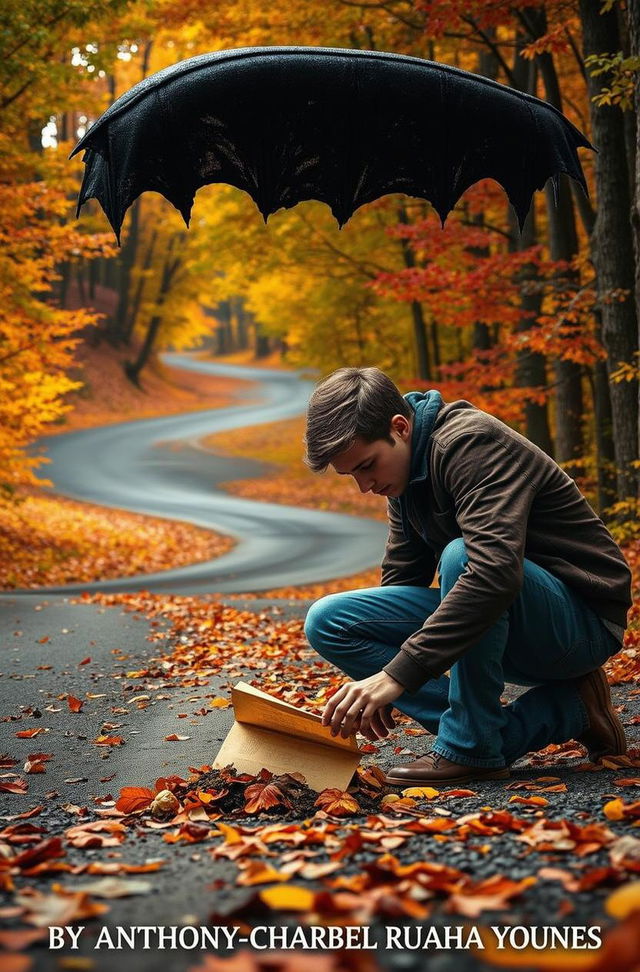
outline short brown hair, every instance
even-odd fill
[[[374,367],[363,368],[345,367],[335,371],[317,385],[308,404],[306,432],[304,438],[306,448],[305,463],[315,472],[322,472],[335,456],[351,447],[358,437],[369,443],[379,439],[393,441],[390,435],[390,423],[394,415],[401,414],[408,418],[412,417],[412,409],[393,382],[384,372]]]

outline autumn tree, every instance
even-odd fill
[[[114,252],[110,233],[86,233],[70,220],[69,198],[77,188],[74,177],[58,154],[43,147],[42,130],[57,107],[73,101],[77,76],[71,57],[72,40],[94,21],[111,15],[122,4],[117,0],[104,3],[51,0],[34,4],[8,0],[2,7],[0,30],[0,292],[3,314],[0,323],[0,496],[3,501],[15,496],[17,487],[38,482],[34,471],[43,459],[23,450],[67,409],[63,395],[78,385],[66,376],[79,330],[96,319],[86,311],[61,311],[51,299],[59,262],[89,258]]]

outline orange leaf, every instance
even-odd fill
[[[28,774],[45,773],[46,769],[43,762],[38,761],[26,760],[24,767],[24,772]]]
[[[603,809],[605,816],[610,820],[622,820],[624,817],[624,804],[621,798],[617,798],[607,802]]]
[[[76,713],[81,712],[84,704],[84,700],[80,700],[72,695],[67,695],[67,699],[68,707],[70,711]]]
[[[122,787],[119,798],[116,802],[116,809],[124,813],[131,813],[145,809],[151,804],[155,797],[155,793],[148,788],[140,787]]]
[[[195,843],[200,842],[208,838],[214,831],[207,825],[200,824],[195,822],[186,822],[182,824],[177,832],[170,834],[164,834],[163,839],[169,843],[176,843],[180,841],[184,841],[188,843]]]
[[[16,952],[28,947],[34,942],[46,937],[48,938],[48,929],[41,928],[21,929],[4,929],[0,930],[0,946]],[[2,968],[6,969],[3,956]]]
[[[44,733],[49,730],[41,727],[26,730],[22,730],[15,733],[16,737],[21,738],[31,738],[42,733]]]
[[[117,736],[100,735],[91,742],[97,745],[113,746],[114,745],[124,745],[125,741],[123,737]]]
[[[326,812],[335,816],[348,816],[360,812],[360,807],[355,798],[350,794],[335,788],[329,788],[322,791],[315,802],[314,806],[319,806]]]
[[[17,952],[6,953],[0,954],[0,966],[4,972],[28,972],[32,967],[33,963],[33,959],[26,955],[20,954]],[[48,930],[46,934],[48,937]]]
[[[65,835],[70,845],[78,847],[97,847],[116,846],[124,840],[125,828],[120,822],[111,820],[98,820],[89,823],[85,823],[73,826],[65,831]]]
[[[532,806],[544,806],[549,804],[549,801],[545,798],[539,796],[525,797],[515,795],[510,798],[509,802],[515,802]]]
[[[165,736],[165,741],[184,741],[190,739],[190,736],[184,735],[179,735],[173,732],[172,734]]]
[[[269,883],[285,881],[289,880],[290,875],[276,870],[264,861],[257,861],[248,861],[244,867],[241,874],[236,880],[236,884],[240,886],[250,886]]]
[[[284,795],[278,786],[273,783],[257,783],[245,788],[245,796],[246,800],[244,808],[245,812],[249,814],[255,813],[276,806],[283,806],[291,808],[292,804]]]

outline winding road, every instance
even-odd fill
[[[166,353],[162,358],[167,364],[216,376],[227,376],[256,383],[241,393],[241,402],[231,407],[115,424],[41,439],[38,444],[51,459],[45,474],[56,484],[53,492],[92,503],[187,522],[235,537],[237,544],[231,552],[216,559],[166,571],[92,583],[39,588],[37,594],[73,594],[85,591],[123,592],[143,589],[178,594],[247,593],[285,586],[316,583],[360,572],[380,563],[387,527],[371,519],[235,498],[217,487],[220,482],[259,475],[264,467],[254,461],[218,456],[200,446],[201,439],[211,433],[294,417],[304,412],[313,384],[296,373],[216,364],[187,355]],[[34,590],[13,590],[10,595],[35,594]]]

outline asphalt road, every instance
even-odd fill
[[[196,686],[157,676],[157,658],[171,649],[171,642],[148,640],[153,631],[146,618],[92,604],[73,604],[59,596],[32,601],[26,598],[0,604],[0,620],[3,633],[0,672],[0,749],[19,760],[13,771],[22,774],[22,761],[35,750],[54,754],[42,774],[28,775],[28,793],[0,795],[0,819],[42,805],[45,809],[29,822],[45,828],[44,837],[59,834],[80,820],[73,807],[87,807],[92,820],[96,797],[117,796],[122,786],[152,786],[158,776],[186,775],[188,767],[211,763],[232,722],[232,710],[212,709],[204,716],[199,713],[210,695],[227,694],[227,683],[218,676]],[[160,966],[168,972],[201,972],[208,952],[135,948],[114,951],[95,949],[102,928],[142,926],[223,925],[228,913],[231,926],[242,922],[233,916],[256,889],[235,886],[235,865],[224,859],[213,861],[208,852],[212,844],[166,844],[162,831],[138,832],[132,828],[119,848],[78,850],[65,843],[66,859],[72,864],[119,859],[130,865],[161,858],[162,870],[140,877],[150,882],[148,894],[107,901],[109,912],[99,919],[83,920],[78,951],[49,949],[46,940],[29,949],[33,972],[59,972],[63,968],[105,972],[154,972]],[[610,864],[605,850],[582,859],[572,854],[540,855],[531,853],[507,833],[492,841],[491,854],[483,853],[478,841],[440,843],[422,834],[396,853],[404,864],[426,859],[459,868],[479,880],[503,873],[516,880],[534,874],[545,864],[568,869],[575,875]],[[483,923],[524,925],[612,923],[602,909],[610,884],[571,896],[573,911],[567,918],[558,917],[568,895],[559,881],[538,879],[525,895],[512,901],[507,911],[483,914]],[[613,785],[620,772],[573,773],[570,765],[530,766],[524,759],[512,771],[512,781],[551,775],[567,783],[567,793],[552,793],[544,815],[553,819],[571,818],[582,825],[603,820],[602,805],[614,796],[634,797]],[[489,968],[467,952],[386,951],[381,946],[367,972],[475,972]],[[439,808],[458,815],[488,807],[515,812],[505,780],[472,783],[476,795]],[[57,880],[64,887],[83,887],[93,880],[92,876],[64,874],[18,879],[20,883],[46,892]],[[638,727],[630,722],[639,705],[628,697],[629,686],[616,686],[613,695],[622,706],[630,744],[638,744]],[[92,744],[106,719],[117,724],[125,745],[104,748]],[[460,916],[447,914],[440,902],[424,925],[453,926],[463,923]],[[379,851],[362,851],[353,854],[345,864],[345,873],[358,873]],[[390,743],[376,756],[364,758],[387,768],[399,761]],[[429,748],[431,738],[402,736],[398,741],[418,754]],[[254,917],[255,923],[281,926],[298,920],[274,915]],[[66,692],[85,700],[82,713],[69,713]],[[32,739],[16,738],[16,731],[39,727],[48,731]],[[616,834],[631,834],[630,821],[609,822]],[[272,603],[260,599],[247,605],[259,612],[270,611]],[[289,604],[286,614],[304,616],[306,603]],[[253,964],[236,953],[234,968],[251,970]],[[518,814],[534,818],[542,812],[534,808],[518,808]],[[21,926],[20,919],[6,916],[0,927]],[[165,736],[176,732],[190,739],[170,743]],[[128,673],[151,667],[150,676],[135,678]],[[382,925],[374,922],[373,939],[382,941]],[[385,922],[400,926],[405,919],[391,916]],[[297,972],[297,957],[290,954],[292,972]]]
[[[265,468],[260,463],[215,455],[201,447],[200,440],[212,433],[290,418],[304,413],[313,384],[296,373],[214,364],[186,355],[166,354],[166,363],[216,376],[223,375],[255,382],[232,407],[122,423],[44,438],[37,444],[52,460],[44,472],[55,484],[55,493],[102,505],[191,523],[229,535],[239,541],[233,550],[220,558],[161,572],[105,581],[39,589],[39,594],[76,593],[86,590],[120,592],[141,590],[179,594],[244,593],[291,585],[316,583],[360,572],[380,563],[387,527],[371,519],[253,501],[232,496],[217,488],[220,482],[259,475]],[[14,594],[30,593],[19,589]]]

